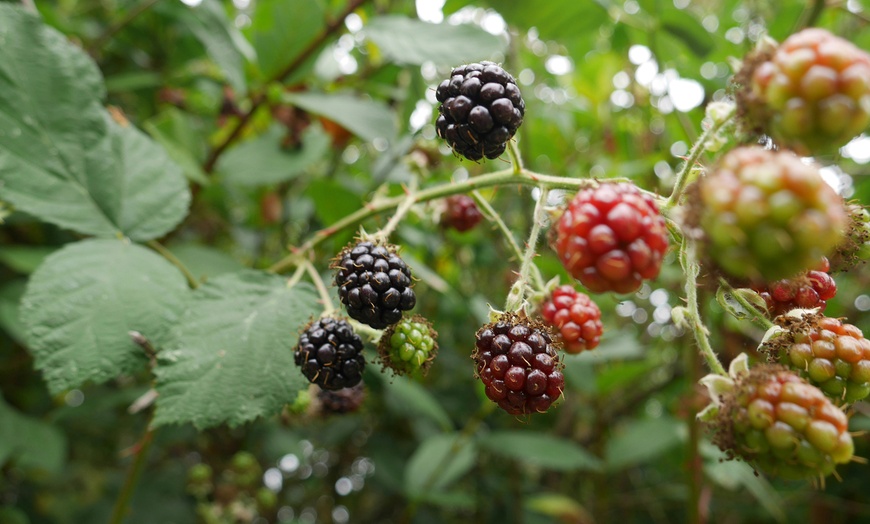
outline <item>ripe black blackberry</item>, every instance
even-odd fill
[[[363,403],[366,397],[365,389],[362,383],[353,387],[332,391],[322,389],[316,394],[320,404],[321,413],[325,415],[330,414],[343,414],[357,411]]]
[[[553,342],[548,328],[541,323],[531,321],[522,314],[506,313],[494,323],[483,326],[476,334],[476,346],[472,357],[476,362],[478,376],[485,386],[485,395],[510,414],[517,415],[547,411],[552,403],[562,396],[564,381],[559,358],[556,352],[557,344]]]
[[[455,152],[473,161],[478,161],[485,157],[491,159],[497,158],[505,151],[507,142],[512,138],[523,120],[525,105],[515,79],[500,66],[492,62],[485,61],[461,66],[452,70],[450,78],[443,81],[436,90],[436,98],[441,104],[439,108],[440,114],[436,122],[437,134],[445,139]]]
[[[333,267],[338,269],[334,281],[339,290],[339,297],[350,317],[375,329],[383,329],[398,322],[402,316],[402,312],[412,309],[416,303],[416,297],[412,287],[412,276],[409,267],[395,252],[395,245],[377,245],[367,241],[360,241],[355,246],[346,248],[338,257]]]
[[[302,368],[302,372],[308,380],[326,390],[336,390],[355,386],[360,382],[365,364],[364,356],[362,355],[363,343],[360,337],[354,333],[352,326],[344,319],[326,317],[311,322],[300,335],[295,354],[295,363]]]

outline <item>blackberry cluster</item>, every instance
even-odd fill
[[[586,294],[578,292],[571,285],[564,285],[555,289],[551,295],[541,306],[541,314],[547,324],[557,329],[567,353],[576,354],[596,348],[599,344],[603,331],[600,308]]]
[[[320,404],[321,413],[326,414],[343,414],[353,412],[358,410],[364,402],[366,395],[364,384],[360,383],[354,386],[333,391],[321,389],[317,394],[317,398]]]
[[[514,78],[502,68],[493,62],[484,61],[454,68],[449,79],[443,81],[436,90],[436,98],[440,103],[436,129],[439,136],[447,141],[452,150],[470,160],[477,161],[485,157],[491,159],[497,158],[505,151],[507,142],[511,139],[523,121],[525,104]]]
[[[361,241],[351,248],[346,249],[340,254],[334,267],[338,270],[335,276],[335,283],[339,290],[339,297],[350,317],[375,329],[383,329],[399,321],[403,312],[412,309],[416,303],[416,296],[412,288],[412,276],[409,267],[395,252],[395,247],[391,245],[377,245],[367,241]]]
[[[483,216],[476,204],[473,198],[467,195],[461,194],[448,197],[445,201],[446,205],[441,217],[441,223],[444,227],[453,228],[460,232],[464,232],[474,228],[483,218]]]
[[[790,367],[819,388],[838,403],[853,403],[866,398],[870,395],[870,340],[866,339],[859,328],[836,319],[814,314],[806,314],[801,317],[784,316],[777,319],[777,324],[787,329],[785,337],[775,337],[767,342],[767,348],[785,365]]]
[[[831,268],[827,258],[823,257],[822,262],[817,268],[809,271],[795,278],[779,280],[762,287],[756,287],[755,289],[765,301],[769,313],[773,316],[782,315],[793,309],[806,309],[819,308],[819,312],[823,312],[826,307],[826,303],[836,295],[837,289],[836,283],[828,273]]]
[[[747,374],[738,380],[734,389],[724,394],[720,402],[722,407],[718,415],[716,442],[729,456],[742,458],[754,467],[768,474],[794,479],[815,478],[833,473],[837,465],[849,462],[853,456],[854,444],[847,428],[848,422],[846,415],[829,401],[820,390],[781,366],[768,364],[751,368]]]
[[[396,374],[403,375],[426,374],[438,352],[437,333],[428,320],[418,314],[410,318],[405,318],[396,324],[388,328],[381,338],[378,349],[379,355],[385,367],[393,370]]]
[[[362,355],[363,343],[360,337],[354,333],[352,326],[346,320],[327,317],[312,321],[301,334],[295,353],[295,361],[309,381],[327,390],[337,390],[354,386],[360,382],[365,364],[364,356]]]
[[[496,323],[483,326],[476,334],[476,347],[472,356],[476,361],[478,375],[485,386],[485,392],[488,398],[511,415],[528,414],[547,411],[552,403],[561,397],[564,386],[564,379],[555,346],[546,328],[517,315],[508,313],[502,316]]]

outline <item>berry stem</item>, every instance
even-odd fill
[[[603,183],[629,182],[624,178],[612,178],[602,182],[588,178],[568,178],[540,174],[524,169],[517,175],[512,168],[474,177],[460,182],[449,182],[414,193],[413,197],[405,195],[384,199],[363,207],[332,224],[316,232],[298,248],[290,248],[293,252],[271,266],[268,270],[272,272],[282,272],[298,263],[297,257],[304,256],[318,245],[335,234],[348,228],[356,226],[367,219],[399,206],[404,202],[419,203],[458,194],[466,194],[476,189],[514,184],[515,185],[533,186],[542,189],[561,189],[575,191],[586,188],[594,188]]]
[[[723,117],[713,120],[711,124],[701,135],[695,142],[683,166],[677,174],[673,190],[663,207],[663,212],[678,204],[679,200],[686,188],[693,178],[691,175],[694,167],[703,152],[706,151],[708,139],[712,138],[724,125],[731,121],[736,113],[736,106],[732,105],[730,112]]]
[[[134,449],[135,457],[132,464],[128,470],[120,493],[115,503],[109,522],[112,524],[121,524],[127,515],[129,504],[136,486],[143,470],[153,439],[155,430],[150,427],[152,421],[149,419],[144,434]],[[152,419],[154,411],[152,409],[151,415]]]
[[[521,154],[518,148],[516,141],[512,138],[508,143],[508,152],[511,162],[513,170],[513,175],[519,175],[524,171],[524,167]]]
[[[505,307],[505,311],[510,312],[518,311],[523,308],[525,300],[525,292],[528,285],[531,269],[534,265],[533,260],[536,253],[536,248],[542,226],[546,218],[545,205],[550,190],[542,189],[537,200],[533,214],[533,222],[529,237],[517,280],[512,287],[508,295]]]
[[[470,193],[483,212],[487,219],[495,223],[497,227],[501,232],[512,251],[517,261],[521,261],[524,255],[517,242],[512,232],[503,220],[501,216],[481,194],[476,189]],[[536,285],[540,290],[544,290],[546,285],[539,269],[533,265],[532,270]]]
[[[323,304],[324,308],[321,316],[326,317],[331,315],[336,311],[328,291],[320,275],[311,262],[307,260],[303,260],[300,267],[304,266],[305,270],[309,275],[314,285]]]
[[[188,268],[167,248],[155,240],[151,240],[146,243],[147,245],[162,256],[168,261],[179,269],[186,279],[190,288],[195,290],[199,285],[200,283]]]
[[[405,198],[397,207],[395,212],[389,221],[382,229],[371,235],[371,239],[377,243],[380,242],[386,243],[402,219],[416,202],[418,201],[416,196],[417,188],[417,183],[415,178],[410,188],[407,188],[407,194]]]
[[[727,376],[726,371],[713,350],[709,338],[709,334],[700,316],[697,291],[698,285],[697,280],[700,270],[700,266],[697,260],[695,240],[685,236],[682,245],[680,261],[686,275],[685,288],[688,314],[686,320],[693,333],[701,354],[712,371],[720,375]]]
[[[727,292],[744,308],[753,316],[752,321],[759,325],[762,328],[766,330],[776,325],[771,321],[753,304],[747,300],[742,294],[735,292],[734,288],[723,278],[720,276],[719,281],[720,286]]]

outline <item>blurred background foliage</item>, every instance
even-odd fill
[[[741,58],[764,33],[780,40],[806,24],[821,25],[870,49],[870,15],[860,1],[697,0],[400,1],[388,0],[35,0],[40,16],[93,56],[106,80],[109,104],[154,138],[183,169],[194,191],[191,214],[163,243],[199,277],[212,277],[244,267],[267,268],[310,235],[375,198],[402,193],[402,184],[434,185],[506,167],[505,160],[476,164],[454,158],[434,134],[434,88],[453,65],[482,58],[498,61],[517,77],[527,103],[526,120],[516,139],[529,169],[562,176],[629,177],[645,188],[668,194],[677,167],[700,131],[704,105],[727,97],[732,57]],[[360,411],[342,416],[293,411],[235,428],[222,427],[199,432],[187,424],[158,430],[126,522],[243,522],[528,522],[848,522],[870,517],[870,469],[851,464],[823,489],[760,478],[744,463],[724,462],[693,419],[706,400],[695,383],[705,372],[692,344],[670,321],[670,308],[680,303],[681,275],[672,253],[660,279],[631,296],[600,296],[607,334],[598,350],[566,359],[566,400],[548,413],[522,420],[489,410],[469,360],[473,334],[487,318],[487,304],[502,304],[517,264],[497,232],[485,226],[463,234],[438,227],[439,201],[415,209],[393,237],[419,278],[417,311],[432,320],[440,335],[441,352],[428,377],[419,382],[382,374],[371,364],[365,378],[367,398]],[[48,254],[78,237],[21,213],[11,213],[0,230],[0,523],[104,523],[111,511],[145,424],[144,416],[127,408],[150,388],[147,373],[50,396],[24,345],[17,304],[29,275]],[[846,196],[870,203],[870,137],[861,136],[832,158],[821,158],[827,179]],[[704,313],[723,361],[754,347],[760,335],[750,324],[726,318],[707,289]],[[840,292],[827,311],[870,330],[870,271],[835,275]],[[521,240],[529,227],[532,203],[527,193],[507,187],[484,192]],[[354,234],[349,230],[319,245],[316,260],[327,279],[327,262]],[[568,280],[556,258],[545,249],[537,261],[545,275]],[[853,430],[870,429],[870,410],[859,404],[852,419]],[[856,455],[870,456],[867,437],[856,438]],[[364,224],[372,232],[389,217]],[[288,338],[300,327],[287,325]]]

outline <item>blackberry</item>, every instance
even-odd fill
[[[389,328],[381,338],[378,349],[381,360],[385,368],[391,368],[396,374],[403,375],[426,374],[437,353],[438,348],[437,339],[438,334],[432,327],[430,322],[420,315],[416,315],[411,318],[406,318]]]
[[[295,363],[302,368],[302,372],[309,381],[327,390],[336,390],[354,386],[360,382],[365,364],[364,356],[362,355],[363,343],[360,337],[354,333],[352,326],[346,320],[326,317],[314,321],[308,325],[300,336],[295,353]]]
[[[436,127],[438,135],[445,140],[455,152],[470,160],[477,161],[485,157],[491,159],[497,158],[505,151],[507,143],[514,135],[523,120],[525,104],[514,78],[502,68],[493,62],[484,61],[456,67],[451,73],[450,78],[443,81],[436,90],[436,97],[440,104]]]
[[[495,323],[483,326],[476,334],[476,347],[472,356],[476,363],[478,376],[485,386],[485,392],[488,398],[510,414],[517,415],[539,412],[546,412],[552,403],[561,397],[564,387],[564,379],[556,349],[548,330],[544,325],[513,313],[506,313]]]
[[[566,352],[572,354],[578,354],[585,350],[591,350],[598,346],[603,332],[600,309],[587,295],[579,292],[569,285],[564,285],[555,289],[541,306],[541,313],[546,323],[556,329],[561,337]]]
[[[483,218],[483,216],[476,204],[473,198],[467,195],[453,195],[445,200],[446,205],[441,217],[441,224],[445,227],[455,229],[460,232],[465,232],[475,227]]]
[[[366,397],[364,384],[360,383],[354,386],[333,391],[321,389],[317,394],[317,398],[320,404],[320,410],[322,414],[343,414],[357,411],[363,403]]]
[[[412,288],[412,276],[409,267],[395,252],[395,245],[377,245],[367,241],[361,241],[354,246],[346,248],[339,256],[336,263],[333,267],[338,270],[335,276],[335,283],[339,290],[339,297],[350,317],[375,329],[383,329],[398,322],[402,316],[402,312],[412,309],[416,303],[416,296]]]
[[[822,261],[818,267],[794,278],[778,280],[768,285],[753,287],[765,301],[769,313],[774,317],[784,314],[793,309],[806,309],[819,308],[819,313],[824,311],[828,300],[832,299],[837,293],[836,283],[828,273],[831,268],[827,258],[823,257]]]

